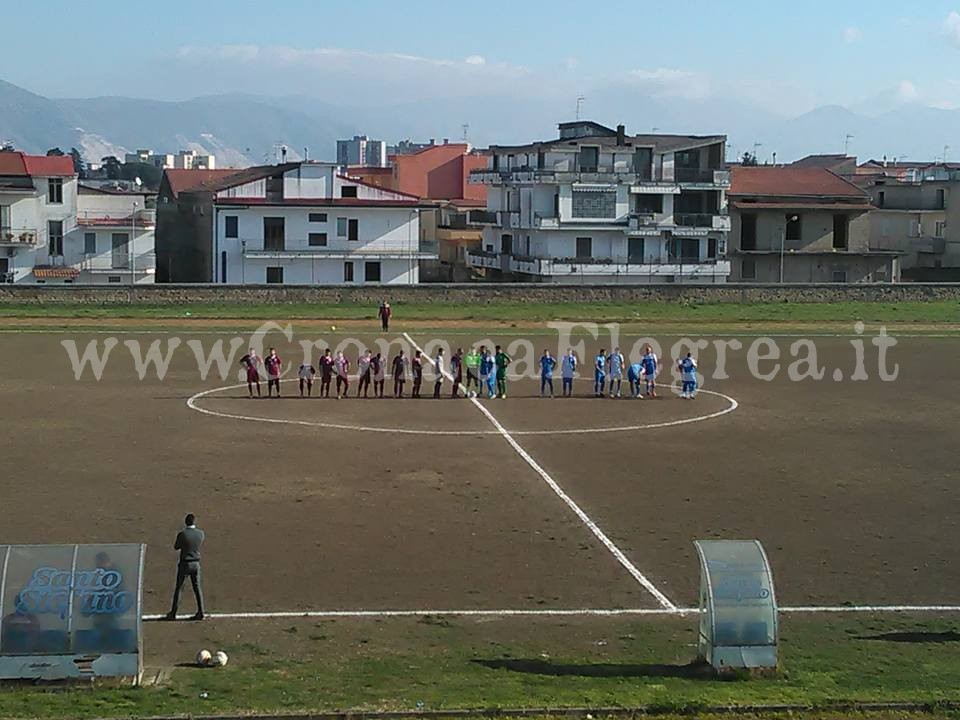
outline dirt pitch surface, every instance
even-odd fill
[[[285,382],[283,400],[249,400],[234,363],[225,379],[214,369],[202,380],[189,341],[200,343],[204,352],[232,335],[191,332],[175,350],[163,382],[153,368],[141,381],[125,341],[159,342],[164,353],[173,334],[119,334],[99,382],[87,368],[78,382],[62,341],[104,343],[111,335],[58,332],[0,334],[4,365],[0,394],[6,424],[0,510],[3,543],[147,542],[146,613],[166,612],[175,566],[172,540],[184,513],[194,511],[207,534],[203,561],[208,609],[213,612],[333,610],[655,609],[692,606],[697,602],[694,538],[760,538],[771,558],[781,605],[954,605],[960,603],[960,563],[954,562],[960,489],[956,467],[960,339],[901,338],[888,359],[900,367],[896,383],[878,379],[877,354],[866,332],[866,381],[833,380],[834,369],[849,377],[857,359],[850,337],[814,337],[824,380],[792,382],[785,375],[792,338],[776,338],[785,358],[775,381],[759,381],[748,372],[747,348],[727,351],[726,380],[711,378],[718,357],[712,345],[698,354],[708,393],[689,403],[664,390],[658,400],[593,399],[591,377],[577,380],[576,399],[539,399],[536,379],[514,380],[507,400],[483,400],[491,418],[466,400],[299,400],[293,382]],[[277,334],[269,336],[286,362],[300,364],[304,337],[335,344],[344,338],[308,333],[289,342]],[[490,338],[507,346],[519,338],[468,331],[445,338],[454,348]],[[537,354],[558,341],[539,334],[531,338]],[[582,357],[591,358],[603,341],[588,340]],[[676,338],[656,337],[666,351]],[[380,336],[355,335],[370,346]],[[620,337],[626,351],[638,338]],[[192,612],[189,590],[182,606]],[[413,336],[423,346],[435,338]]]

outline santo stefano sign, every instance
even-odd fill
[[[139,679],[141,668],[142,569],[145,545],[119,545],[0,546],[0,679],[46,679],[100,676],[127,676]]]

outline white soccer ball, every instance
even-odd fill
[[[197,653],[196,660],[196,665],[206,666],[210,664],[212,660],[212,654],[207,649],[202,649]]]
[[[330,328],[331,331],[334,332],[336,331],[336,327],[335,325],[331,325]]]
[[[228,661],[228,657],[226,653],[222,651],[218,651],[213,657],[212,664],[217,667],[223,667],[227,665]]]

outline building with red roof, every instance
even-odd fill
[[[731,169],[731,186],[728,194],[731,232],[728,254],[736,258],[731,266],[731,279],[735,281],[770,283],[888,282],[899,280],[899,253],[871,246],[868,215],[873,209],[870,196],[861,188],[827,168],[805,163],[797,166],[738,166]]]

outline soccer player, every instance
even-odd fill
[[[312,364],[304,363],[299,366],[298,372],[299,384],[299,395],[303,399],[305,388],[307,397],[312,396],[313,379],[316,374],[316,368]]]
[[[335,362],[331,354],[331,350],[327,348],[319,359],[318,363],[320,371],[321,381],[318,397],[322,397],[329,398],[331,381]]]
[[[358,358],[358,388],[357,397],[359,398],[362,390],[363,398],[367,398],[371,379],[371,369],[372,359],[371,352],[368,350]]]
[[[554,397],[553,377],[552,376],[557,364],[555,359],[551,355],[549,350],[544,350],[540,362],[541,377],[540,390],[540,398],[544,397],[545,390],[549,387],[550,397]]]
[[[690,352],[678,363],[678,368],[681,374],[682,386],[681,399],[694,399],[697,391],[697,362]]]
[[[443,374],[444,368],[443,348],[438,348],[437,353],[433,361],[435,376],[435,381],[433,397],[435,399],[440,399],[440,394],[444,376]]]
[[[479,370],[481,355],[477,351],[475,347],[471,347],[467,352],[465,356],[464,363],[466,367],[466,383],[465,387],[467,396],[470,396],[472,386],[474,398],[481,389],[480,385]]]
[[[605,349],[601,349],[595,359],[595,397],[604,397],[605,383],[607,362]]]
[[[645,381],[646,395],[649,397],[656,397],[656,376],[659,366],[657,357],[652,348],[648,343],[644,348],[643,354],[641,360]]]
[[[334,367],[336,374],[336,387],[338,400],[349,395],[349,373],[350,365],[349,360],[342,351],[338,351],[337,355],[334,361]]]
[[[482,346],[482,354],[480,366],[480,374],[482,382],[485,386],[481,391],[486,390],[488,399],[494,398],[496,393],[496,369],[494,357],[490,351]]]
[[[641,363],[634,363],[629,366],[627,374],[627,378],[630,386],[631,397],[636,398],[642,398],[641,387],[641,379],[643,376],[643,369]]]
[[[608,357],[609,375],[609,397],[621,398],[621,387],[623,375],[623,370],[625,362],[624,357],[621,353],[619,347],[616,347]]]
[[[572,397],[573,382],[578,365],[578,360],[572,348],[569,348],[567,352],[564,356],[561,363],[561,369],[563,397]]]
[[[394,398],[403,398],[403,390],[406,378],[408,361],[404,354],[402,348],[392,361],[392,373],[394,384]]]
[[[378,311],[378,316],[381,321],[381,324],[383,332],[388,332],[390,319],[392,316],[392,309],[389,302],[383,300]]]
[[[240,365],[245,365],[249,397],[253,399],[253,386],[256,385],[257,397],[261,397],[260,374],[260,367],[261,361],[255,349],[251,348],[248,354],[241,358]]]
[[[384,395],[385,373],[385,363],[382,357],[382,354],[378,352],[371,360],[371,373],[373,378],[374,392],[374,396],[382,399]]]
[[[421,398],[420,392],[422,381],[423,373],[422,354],[420,350],[417,350],[414,357],[411,365],[412,369],[413,386],[412,387],[412,398]]]
[[[459,347],[450,360],[450,368],[453,379],[453,387],[451,397],[457,399],[459,390],[463,377],[463,350]]]
[[[272,397],[272,388],[276,387],[276,397],[280,399],[280,382],[282,367],[282,362],[275,349],[271,347],[268,355],[265,361],[268,377],[268,397]]]
[[[498,344],[495,349],[496,351],[494,359],[496,367],[496,378],[497,394],[499,398],[507,399],[507,389],[506,385],[507,375],[507,368],[513,360],[501,348]]]

